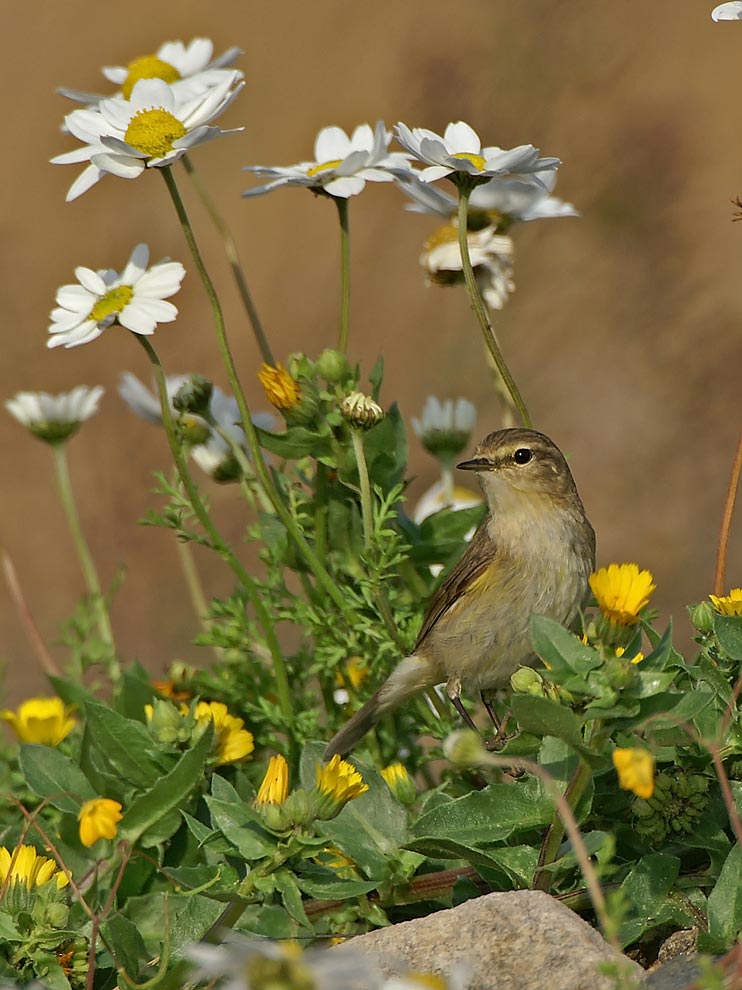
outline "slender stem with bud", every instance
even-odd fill
[[[348,198],[338,197],[332,197],[337,207],[341,231],[341,307],[340,330],[338,348],[344,355],[347,351],[350,304],[350,243]]]
[[[100,582],[92,555],[82,530],[69,473],[65,443],[53,444],[57,481],[60,498],[79,560],[87,588],[95,607],[100,635],[110,652],[108,659],[107,669],[112,682],[117,683],[120,679],[120,671],[115,656],[115,643],[106,601],[101,589]]]
[[[342,614],[348,614],[350,609],[345,596],[336,585],[320,561],[287,508],[271,477],[264,461],[257,432],[239,379],[229,343],[220,302],[211,278],[201,256],[187,213],[174,176],[170,167],[159,169],[164,178],[183,230],[195,265],[205,289],[211,306],[220,354],[234,395],[237,402],[244,431],[253,460],[255,472],[271,502],[278,516],[320,584]]]
[[[243,268],[240,262],[235,240],[226,222],[218,210],[214,201],[197,173],[189,156],[185,155],[181,160],[197,193],[222,239],[225,251],[240,297],[253,329],[263,361],[271,365],[275,365],[275,361],[247,283]]]
[[[151,362],[159,396],[164,427],[177,470],[193,510],[215,549],[230,567],[243,587],[255,611],[256,617],[263,630],[273,665],[280,709],[288,726],[293,725],[294,717],[288,679],[284,660],[271,617],[262,600],[255,583],[217,529],[190,474],[181,446],[178,440],[168,398],[165,374],[156,351],[146,336],[134,334]]]
[[[363,431],[357,427],[351,426],[350,430],[354,452],[358,469],[364,539],[364,546],[366,551],[370,550],[373,540],[373,513],[370,483],[368,470],[363,443]]]
[[[481,329],[485,344],[519,415],[523,426],[529,428],[533,425],[520,392],[507,366],[492,329],[472,268],[467,235],[468,211],[468,203],[473,187],[467,182],[461,180],[458,184],[458,232],[463,274],[470,300]]]

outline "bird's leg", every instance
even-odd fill
[[[452,675],[448,680],[446,686],[446,691],[451,701],[459,714],[467,726],[479,734],[479,730],[473,721],[470,715],[463,704],[460,697],[461,691],[461,682],[458,675]]]
[[[481,700],[493,724],[497,735],[499,735],[501,731],[501,724],[499,716],[495,708],[494,700],[485,689],[480,692]]]
[[[495,735],[485,741],[485,748],[489,751],[499,751],[512,737],[507,734],[507,727],[511,717],[512,712],[509,708],[501,719],[495,708],[495,699],[490,695],[488,691],[484,690],[479,693],[483,704],[492,721],[495,731]]]

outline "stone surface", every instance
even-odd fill
[[[601,963],[619,963],[638,986],[643,977],[642,969],[609,946],[595,930],[562,904],[541,891],[519,891],[489,894],[466,902],[455,908],[356,937],[335,951],[363,950],[373,954],[385,974],[394,974],[406,966],[414,970],[445,974],[463,961],[471,965],[472,975],[469,990],[614,990],[615,980],[598,972]]]

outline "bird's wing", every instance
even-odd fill
[[[454,568],[437,591],[429,606],[416,642],[413,654],[438,621],[461,597],[473,588],[477,581],[491,566],[494,555],[494,545],[486,529],[487,518],[479,526],[466,550]]]

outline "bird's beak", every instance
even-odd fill
[[[486,458],[478,457],[473,458],[459,463],[455,466],[461,470],[469,470],[474,471],[487,469],[489,466],[489,462]]]

